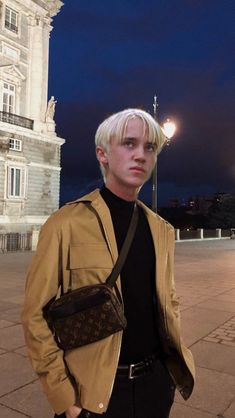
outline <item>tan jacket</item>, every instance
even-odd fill
[[[77,401],[82,407],[97,413],[102,413],[106,411],[111,394],[120,352],[122,333],[121,331],[98,342],[63,353],[57,346],[42,314],[42,308],[57,294],[59,280],[62,276],[66,291],[71,271],[73,288],[105,281],[112,269],[118,255],[117,247],[110,212],[97,189],[91,193],[76,201],[66,205],[52,215],[41,229],[40,237],[37,250],[27,276],[25,301],[22,316],[22,320],[27,344],[34,369],[40,377],[45,394],[57,414],[61,413]],[[167,360],[168,369],[183,397],[187,399],[192,392],[194,380],[194,364],[191,352],[180,342],[180,335],[178,303],[175,296],[173,273],[174,229],[165,221],[140,202],[139,203],[144,209],[151,229],[156,255],[156,286],[163,317],[168,346],[172,348],[172,354]]]

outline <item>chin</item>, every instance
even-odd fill
[[[144,185],[144,182],[134,182],[130,185],[129,186],[134,188],[139,189]]]

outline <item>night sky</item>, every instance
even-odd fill
[[[62,149],[61,202],[71,200],[97,186],[101,177],[95,155],[94,135],[99,123],[110,114],[128,107],[140,107],[152,113],[154,93],[158,98],[158,120],[162,124],[168,116],[177,123],[177,132],[170,145],[163,150],[158,161],[159,205],[167,204],[170,198],[175,197],[186,200],[191,195],[210,195],[217,192],[235,192],[235,0],[107,0],[65,0],[60,12],[54,19],[50,42],[49,98],[53,94],[58,101],[55,114],[57,134],[67,140]],[[151,202],[151,183],[145,186],[142,195],[146,203]]]

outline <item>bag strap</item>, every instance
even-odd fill
[[[117,260],[113,269],[109,277],[107,278],[106,283],[108,285],[112,288],[114,286],[117,279],[123,266],[130,248],[131,244],[133,240],[137,225],[138,219],[138,208],[136,203],[135,202],[133,212],[130,224],[127,233],[126,237]]]

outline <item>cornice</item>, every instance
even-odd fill
[[[59,12],[64,3],[60,0],[45,0],[47,1],[39,0],[32,0],[34,3],[46,10],[47,10],[49,17],[53,17],[57,15]]]
[[[0,136],[2,136],[6,137],[13,134],[19,135],[25,137],[29,139],[33,139],[37,140],[41,142],[45,142],[62,146],[65,142],[65,139],[55,136],[52,137],[49,135],[44,134],[15,125],[8,124],[4,122],[0,122]]]

